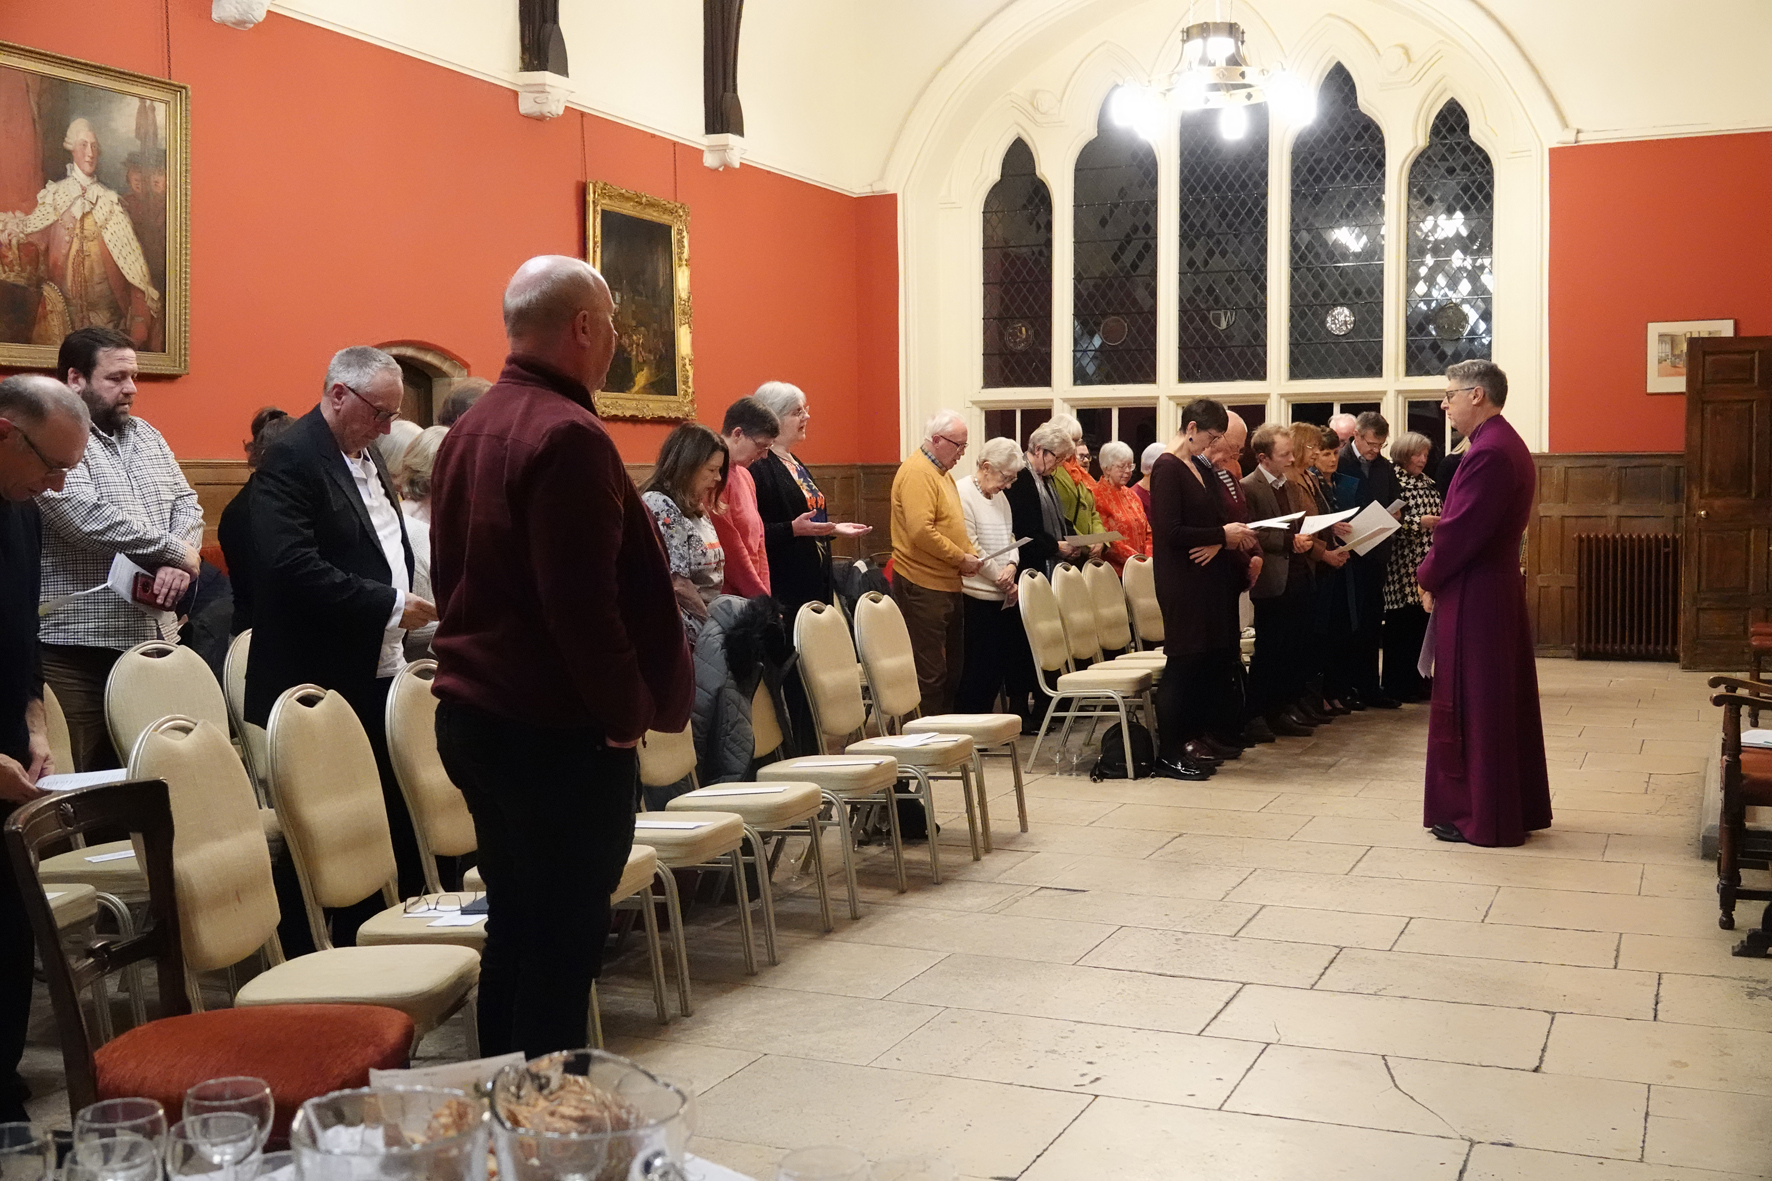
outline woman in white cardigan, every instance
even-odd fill
[[[963,577],[964,663],[954,702],[957,713],[995,713],[998,692],[1009,690],[1012,711],[1024,714],[1028,705],[1014,700],[1016,687],[1027,690],[1032,684],[1022,684],[1033,668],[1016,598],[1018,551],[1012,548],[985,563],[977,573]],[[988,440],[979,451],[974,474],[957,482],[967,534],[980,555],[992,554],[1014,543],[1011,508],[1003,491],[1014,482],[1027,461],[1015,440],[999,437]]]

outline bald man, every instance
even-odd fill
[[[637,784],[636,744],[647,730],[679,731],[687,725],[695,684],[665,555],[650,516],[591,403],[616,350],[612,297],[601,275],[579,259],[544,255],[522,265],[505,291],[503,311],[511,353],[497,381],[446,434],[432,471],[432,578],[438,609],[437,735],[441,757],[473,814],[490,908],[480,981],[479,1030],[482,1053],[534,1056],[587,1044],[588,991],[598,971],[609,918],[608,896],[618,883],[632,845]]]
[[[33,498],[46,491],[60,491],[68,471],[82,460],[91,422],[85,404],[60,382],[38,375],[19,375],[0,381],[0,818],[43,794],[36,784],[43,774],[74,769],[53,767],[48,744],[38,646],[38,605],[41,527]],[[25,1044],[32,992],[32,936],[4,846],[0,844],[0,1122],[25,1121],[28,1091],[17,1069]]]

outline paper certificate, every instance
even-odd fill
[[[1306,516],[1302,510],[1285,515],[1248,523],[1249,529],[1281,528],[1296,520]]]
[[[1311,535],[1353,516],[1357,510],[1349,509],[1335,513],[1307,516],[1300,525],[1299,532],[1306,535]]]
[[[1068,545],[1080,548],[1091,547],[1098,544],[1107,544],[1124,539],[1122,534],[1115,531],[1109,531],[1095,534],[1066,536],[1063,540]]]
[[[1399,523],[1380,505],[1374,502],[1354,516],[1351,522],[1353,532],[1345,543],[1357,554],[1363,556],[1385,540],[1398,529]]]
[[[1016,540],[998,550],[978,558],[981,563],[989,562],[1030,542],[1032,538],[1024,537]]]

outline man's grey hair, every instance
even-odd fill
[[[1498,408],[1504,408],[1508,390],[1508,384],[1505,372],[1490,360],[1469,360],[1456,363],[1447,368],[1445,376],[1461,385],[1479,386],[1484,390],[1490,403]]]
[[[1074,440],[1080,440],[1083,434],[1083,429],[1078,419],[1068,414],[1061,413],[1053,415],[1048,421],[1052,424],[1058,426],[1066,432],[1068,437]]]
[[[1118,440],[1112,440],[1103,444],[1098,455],[1100,465],[1104,471],[1108,468],[1133,459],[1133,453],[1130,445]]]
[[[1413,431],[1405,431],[1390,443],[1390,457],[1393,464],[1400,465],[1417,454],[1431,451],[1433,441],[1424,434]]]
[[[1140,464],[1141,471],[1148,475],[1151,471],[1156,461],[1167,449],[1162,442],[1153,442],[1146,447],[1141,457]]]
[[[1021,449],[1013,439],[1001,436],[988,439],[981,448],[975,462],[978,467],[988,467],[1000,477],[1009,478],[1016,476],[1026,465],[1025,457]]]
[[[395,358],[383,350],[370,346],[352,346],[341,350],[334,355],[327,369],[323,393],[330,390],[334,385],[341,384],[361,394],[380,372],[391,371],[398,377],[401,370]]]
[[[600,274],[584,260],[560,255],[544,255],[529,259],[514,274],[504,293],[502,308],[507,337],[564,331],[581,309],[597,305],[602,280]]]
[[[1028,446],[1030,450],[1038,449],[1048,452],[1062,460],[1070,458],[1075,453],[1076,445],[1068,428],[1061,422],[1055,419],[1047,422],[1034,429],[1029,438]]]
[[[90,412],[83,400],[57,379],[37,374],[17,374],[0,381],[0,416],[20,425],[35,427],[42,424],[50,418],[59,415],[77,419],[84,428],[90,429]]]
[[[752,396],[760,402],[776,416],[778,420],[786,418],[807,402],[806,396],[800,388],[788,382],[772,380],[765,382],[759,386]]]
[[[1369,433],[1380,439],[1384,439],[1388,437],[1390,429],[1388,422],[1381,413],[1374,411],[1365,411],[1359,415],[1356,421],[1356,433]]]
[[[950,434],[955,430],[968,428],[965,417],[957,411],[945,408],[937,411],[925,422],[921,441],[926,445],[933,443],[937,435]]]
[[[1345,436],[1350,438],[1357,429],[1357,420],[1355,416],[1346,412],[1341,412],[1331,416],[1326,425],[1328,430],[1336,434],[1339,438]]]

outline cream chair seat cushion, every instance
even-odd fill
[[[649,887],[657,870],[658,859],[655,849],[649,845],[636,843],[632,847],[620,881],[616,889],[611,895],[611,902],[618,902]],[[486,892],[485,882],[478,867],[470,867],[463,873],[463,884],[465,891]]]
[[[906,722],[903,728],[908,733],[922,733],[927,732],[966,735],[979,747],[995,747],[1014,741],[1019,736],[1022,723],[1021,717],[1013,714],[981,713],[968,714],[954,713],[920,718]]]
[[[665,812],[641,812],[636,817],[636,840],[642,840],[654,849],[659,864],[669,867],[702,865],[715,860],[740,846],[744,837],[744,819],[735,813],[708,811],[688,815]]]
[[[799,823],[820,811],[824,798],[818,783],[781,781],[772,784],[723,783],[677,796],[668,802],[667,810],[673,812],[725,811],[739,815],[754,829],[771,829]]]
[[[480,967],[479,954],[465,947],[438,945],[362,946],[315,952],[280,964],[244,984],[234,999],[236,1007],[310,1003],[347,1003],[381,1005],[405,1012],[414,1020],[419,1036],[436,1027],[464,998],[477,981]]]
[[[382,911],[363,923],[357,934],[358,946],[421,945],[447,945],[468,948],[477,952],[483,948],[485,940],[485,915],[469,926],[431,926],[440,916],[408,916],[404,904],[398,904]],[[446,894],[428,894],[421,897],[427,908]]]
[[[899,743],[892,738],[864,739],[845,748],[847,753],[864,754],[890,754],[901,764],[927,770],[945,770],[968,764],[973,756],[973,742],[965,734],[945,734],[938,738],[912,745]]]
[[[64,883],[49,887],[46,892],[57,928],[63,930],[95,919],[98,909],[97,892],[92,886],[78,883]]]
[[[38,866],[39,880],[45,884],[83,883],[105,892],[127,897],[145,896],[147,892],[145,875],[138,863],[132,843],[126,840],[90,846],[43,859]],[[132,855],[94,862],[89,859],[127,852]]]
[[[898,762],[896,758],[879,755],[847,754],[805,756],[766,765],[757,770],[758,781],[769,783],[785,781],[811,782],[838,796],[870,794],[892,786],[898,778]]]
[[[1094,691],[1110,691],[1128,694],[1144,693],[1150,689],[1154,678],[1149,670],[1132,668],[1119,669],[1106,666],[1098,666],[1082,671],[1063,674],[1057,678],[1056,687],[1060,693],[1076,693]]]

